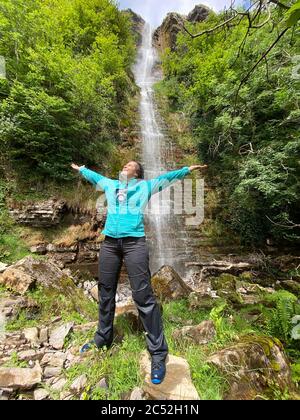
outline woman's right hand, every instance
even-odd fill
[[[71,166],[73,169],[79,171],[80,168],[85,167],[85,165],[79,166],[73,163],[72,162]]]

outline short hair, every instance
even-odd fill
[[[136,163],[138,167],[137,171],[137,175],[139,179],[144,179],[144,169],[141,163],[137,161],[134,160],[132,161]]]

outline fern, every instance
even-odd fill
[[[292,325],[293,327],[292,320],[299,310],[299,305],[297,305],[297,298],[292,294],[286,291],[279,291],[270,296],[270,300],[275,303],[275,308],[272,310],[267,323],[267,329],[270,334],[278,338],[287,344],[291,341]]]

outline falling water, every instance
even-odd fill
[[[161,75],[158,69],[158,57],[156,49],[152,45],[152,31],[149,25],[146,24],[143,31],[142,44],[139,50],[138,58],[134,68],[135,81],[140,88],[141,97],[140,104],[140,120],[142,140],[142,160],[145,170],[145,177],[148,179],[155,177],[168,170],[181,168],[174,161],[171,144],[163,134],[159,117],[155,105],[153,87],[154,83],[160,79]],[[187,236],[185,231],[182,227],[183,219],[172,214],[172,201],[170,195],[170,191],[164,190],[163,192],[153,195],[151,199],[147,210],[145,213],[146,231],[150,246],[150,268],[152,273],[156,271],[164,264],[170,265],[183,274],[182,269],[183,268],[182,261],[186,256],[186,246]]]

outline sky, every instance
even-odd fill
[[[183,14],[187,14],[193,9],[195,5],[199,4],[203,4],[208,6],[217,11],[222,10],[225,6],[229,6],[231,2],[230,0],[117,0],[121,9],[125,9],[130,8],[135,12],[139,14],[148,22],[154,27],[158,27],[168,12],[174,11]]]

